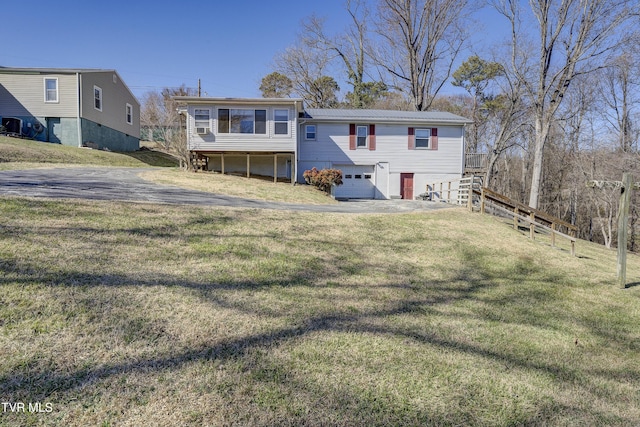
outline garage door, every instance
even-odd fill
[[[358,198],[373,199],[375,196],[375,165],[360,165],[356,166],[352,165],[334,165],[334,168],[342,170],[343,176],[343,185],[337,187],[334,194],[336,198]]]

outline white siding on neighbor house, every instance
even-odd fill
[[[73,118],[78,116],[78,91],[77,76],[73,74],[45,73],[26,73],[4,74],[0,73],[0,115],[5,117],[17,116]],[[58,80],[58,102],[45,102],[45,78],[53,78]]]
[[[297,112],[291,105],[284,105],[260,106],[254,105],[216,105],[206,104],[200,105],[192,104],[187,107],[187,131],[190,150],[199,151],[226,152],[292,152],[296,149],[297,127]],[[236,109],[267,110],[267,125],[266,134],[246,134],[218,133],[218,112],[218,108],[229,109]],[[289,110],[288,135],[275,135],[274,111],[282,109]],[[209,132],[201,135],[196,132],[195,119],[195,109],[204,109],[210,111]]]
[[[81,117],[136,138],[140,138],[140,105],[138,101],[121,79],[118,74],[112,71],[92,72],[82,72],[81,77],[82,96]],[[97,110],[94,105],[94,85],[102,89],[102,111]],[[127,104],[131,105],[133,111],[132,124],[127,123],[126,110]]]
[[[463,172],[463,125],[421,124],[375,124],[376,144],[375,150],[365,148],[349,149],[349,123],[316,123],[316,140],[305,140],[303,133],[300,141],[298,156],[299,160],[298,179],[302,181],[302,173],[313,166],[320,167],[347,165],[377,165],[376,176],[376,198],[400,197],[400,173],[414,173],[414,197],[425,191],[427,184],[439,180],[459,178]],[[409,149],[408,138],[408,128],[438,128],[438,150],[422,149]],[[305,132],[303,123],[300,132]]]

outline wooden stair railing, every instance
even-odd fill
[[[537,209],[532,208],[522,203],[513,200],[501,194],[484,187],[479,191],[474,189],[474,194],[480,195],[480,212],[485,213],[488,202],[492,204],[492,208],[497,210],[513,218],[514,229],[518,229],[520,220],[529,225],[530,238],[534,241],[536,226],[550,232],[551,246],[555,248],[555,239],[557,235],[570,241],[571,247],[571,254],[575,257],[575,245],[578,228],[571,224],[545,212]],[[566,234],[560,231],[561,226],[567,230]]]

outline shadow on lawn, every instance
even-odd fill
[[[143,147],[142,149],[132,152],[117,152],[120,154],[125,155],[148,165],[156,167],[178,167],[179,163],[178,159],[166,153],[160,151],[148,149]]]
[[[16,401],[45,401],[51,394],[67,393],[116,376],[178,369],[193,362],[209,362],[240,361],[259,350],[268,350],[317,333],[372,334],[378,336],[389,336],[501,363],[511,369],[523,369],[552,376],[557,383],[589,384],[580,372],[533,357],[520,356],[465,340],[444,337],[437,329],[415,329],[398,325],[388,319],[407,315],[422,316],[441,306],[479,299],[489,303],[496,311],[508,304],[545,304],[556,295],[542,292],[524,292],[523,300],[516,294],[491,300],[486,298],[487,292],[498,285],[498,281],[515,281],[527,287],[527,277],[547,277],[552,285],[560,279],[546,273],[528,259],[520,260],[508,269],[488,268],[489,254],[474,250],[465,250],[463,263],[455,276],[444,280],[420,280],[416,283],[396,282],[384,286],[415,291],[413,296],[390,302],[381,307],[352,314],[338,307],[325,313],[302,316],[275,330],[219,340],[215,344],[179,350],[162,356],[123,362],[104,363],[98,366],[83,366],[71,371],[62,372],[50,366],[42,366],[37,358],[14,367],[10,373],[0,377],[0,394],[14,397]],[[50,286],[99,286],[104,285],[180,287],[195,290],[203,299],[217,306],[263,316],[263,309],[228,300],[223,294],[228,291],[266,289],[274,285],[288,287],[308,286],[318,288],[317,284],[309,285],[308,272],[302,270],[290,276],[261,282],[225,281],[218,283],[196,282],[164,277],[146,278],[76,272],[42,271],[11,261],[2,261],[0,265],[0,284],[15,283],[27,284],[44,283]],[[454,420],[416,408],[401,408],[393,415],[394,407],[374,402],[338,386],[331,390],[315,390],[319,386],[289,378],[289,385],[307,394],[310,404],[321,394],[331,402],[343,402],[320,410],[327,421],[332,419],[330,412],[339,414],[342,424],[366,422],[370,425],[383,425],[391,423],[474,423],[473,415],[462,413]],[[523,424],[539,422],[559,411],[573,411],[559,403],[540,402],[540,407],[530,415],[522,414],[518,422]],[[615,378],[616,372],[603,369],[596,374],[606,379]],[[327,272],[322,279],[337,280],[345,273],[338,269],[334,276]],[[368,266],[362,263],[351,274],[358,274]],[[491,315],[476,314],[480,320],[492,320]],[[299,416],[308,421],[315,415],[311,412]],[[268,375],[262,379],[268,383],[274,381]],[[254,371],[265,367],[248,368]],[[135,321],[133,312],[129,321]]]

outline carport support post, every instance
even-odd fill
[[[247,153],[246,162],[247,178],[250,178],[250,153]]]
[[[225,158],[224,153],[221,153],[221,174],[225,175]]]
[[[276,154],[274,154],[274,183],[277,183],[277,165],[278,155]]]

